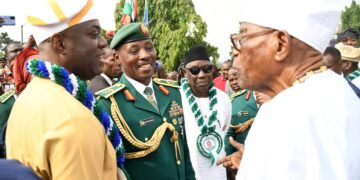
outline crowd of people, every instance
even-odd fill
[[[360,110],[360,62],[359,31],[351,27],[339,34],[333,47],[328,45],[339,22],[340,12],[321,0],[313,0],[311,8],[303,2],[292,2],[286,0],[254,1],[239,9],[240,33],[231,36],[232,50],[232,59],[224,61],[219,68],[211,63],[208,51],[202,44],[189,47],[177,71],[166,72],[166,68],[158,57],[151,33],[145,23],[135,22],[122,26],[113,37],[109,45],[101,35],[101,28],[91,0],[68,2],[49,6],[49,2],[37,0],[33,7],[29,7],[28,23],[33,33],[25,44],[9,43],[0,55],[0,179],[102,179],[137,180],[148,179],[175,180],[296,179],[360,179]]]

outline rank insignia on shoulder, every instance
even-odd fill
[[[0,96],[0,102],[3,103],[4,103],[15,94],[15,91],[13,90],[11,90],[4,93],[4,94]]]
[[[239,91],[232,94],[230,98],[232,102],[235,98],[235,97],[239,96],[243,94],[248,90],[245,89],[240,91]]]
[[[155,78],[153,79],[156,84],[167,86],[176,88],[180,88],[179,84],[175,81],[164,79]]]
[[[95,93],[95,95],[106,98],[108,98],[112,95],[116,93],[125,88],[125,85],[120,83],[118,83],[114,84],[114,85],[107,88],[101,90]]]
[[[251,91],[248,91],[245,97],[245,100],[249,100],[251,95]]]
[[[158,85],[159,90],[164,93],[164,94],[168,96],[170,93],[164,86],[160,85]]]
[[[131,101],[135,101],[135,97],[134,96],[130,91],[126,89],[125,91],[124,89],[124,94],[126,98],[126,100]]]

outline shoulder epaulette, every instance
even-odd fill
[[[236,97],[241,95],[245,93],[246,92],[248,91],[245,89],[240,91],[239,91],[232,94],[230,98],[230,99],[232,102],[235,98]]]
[[[114,85],[107,88],[101,90],[95,93],[96,96],[105,97],[103,98],[108,98],[112,95],[121,90],[125,88],[125,85],[120,83],[118,83],[114,84]]]
[[[155,78],[153,79],[156,84],[158,84],[162,85],[176,88],[180,88],[179,84],[175,81],[171,80],[163,79]]]
[[[3,103],[4,103],[15,94],[15,91],[13,90],[11,90],[4,93],[4,94],[0,96],[0,102]]]

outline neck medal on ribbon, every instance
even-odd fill
[[[188,101],[193,114],[197,122],[198,127],[200,128],[201,132],[197,139],[197,147],[201,155],[207,158],[211,158],[211,164],[213,165],[215,161],[215,157],[219,154],[223,146],[223,141],[220,135],[215,131],[216,127],[215,123],[217,119],[217,110],[214,108],[217,103],[216,93],[216,89],[212,83],[210,87],[209,96],[210,94],[210,108],[211,114],[206,124],[201,111],[197,103],[187,80],[184,77],[181,81],[181,87],[185,94]]]
[[[91,111],[100,121],[104,128],[107,135],[115,150],[117,158],[117,166],[123,169],[125,158],[125,151],[120,134],[115,124],[109,115],[102,109],[89,89],[87,89],[85,81],[82,80],[74,75],[69,73],[66,69],[58,65],[43,61],[38,59],[33,60],[28,62],[26,66],[28,72],[37,77],[49,79],[58,84],[62,86],[79,101]]]

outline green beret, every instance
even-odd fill
[[[120,46],[124,44],[132,42],[137,41],[148,39],[151,39],[150,33],[147,27],[144,23],[131,23],[129,24],[124,26],[120,29],[117,32],[113,38],[110,44],[110,48],[113,49],[115,49]]]

